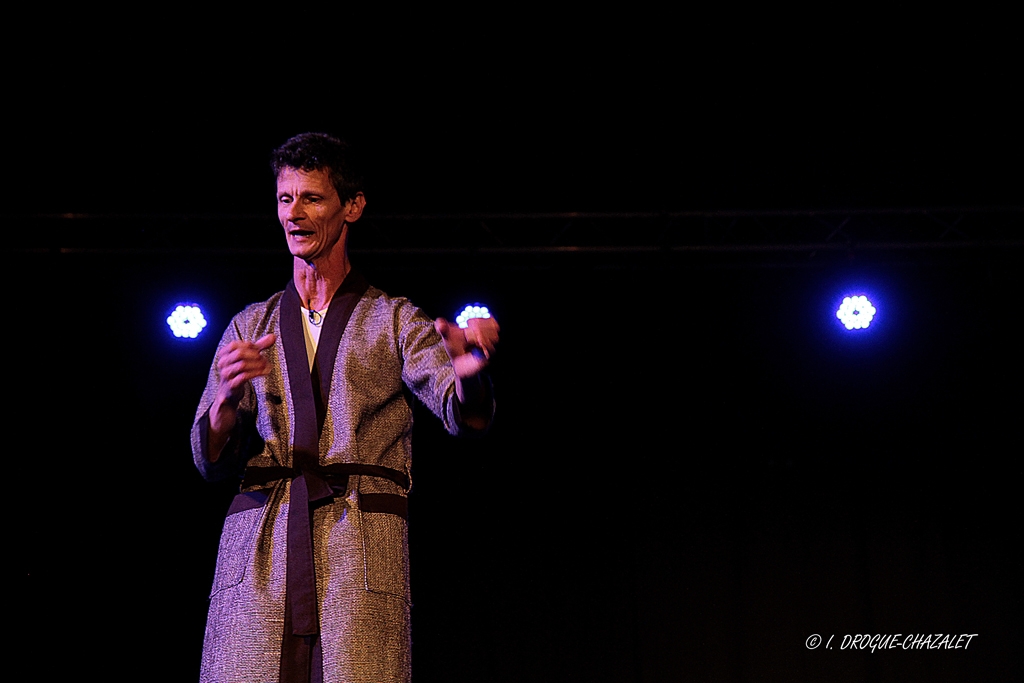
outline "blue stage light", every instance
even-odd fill
[[[475,303],[466,306],[461,312],[456,315],[456,322],[460,328],[467,328],[469,320],[475,318],[490,318],[491,316],[487,307],[479,303]]]
[[[848,330],[865,329],[869,326],[877,311],[865,295],[846,296],[835,315]]]
[[[194,339],[206,328],[207,322],[198,304],[183,303],[178,305],[167,319],[167,323],[175,337],[186,339]]]

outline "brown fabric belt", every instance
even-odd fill
[[[338,463],[315,468],[312,475],[323,479],[331,489],[331,493],[322,497],[307,496],[307,500],[310,505],[324,499],[344,493],[348,488],[348,477],[353,475],[378,477],[392,481],[409,491],[409,477],[406,473],[377,465],[362,465],[355,463]],[[409,522],[409,499],[395,494],[359,494],[359,509],[363,512],[380,512],[399,516]],[[298,467],[247,467],[245,475],[242,480],[242,489],[264,486],[270,482],[285,479],[294,479],[304,473]],[[310,472],[306,469],[305,474],[308,489]]]
[[[242,490],[263,486],[282,479],[294,479],[305,474],[308,489],[311,476],[320,478],[332,490],[328,495],[321,486],[316,486],[318,492],[326,494],[314,496],[311,492],[306,496],[310,504],[343,492],[347,489],[349,476],[369,476],[387,479],[408,490],[411,485],[408,476],[404,472],[381,466],[352,463],[338,463],[309,469],[279,467],[247,467],[241,485]],[[394,514],[408,520],[408,499],[403,495],[380,493],[360,494],[360,510],[364,512]]]
[[[317,465],[291,468],[280,466],[264,467],[250,466],[246,468],[241,486],[243,490],[247,488],[263,486],[272,482],[284,479],[293,479],[303,473],[318,475],[336,489],[347,486],[347,476],[370,476],[387,479],[408,490],[410,486],[409,478],[404,472],[383,466],[355,463],[335,463],[323,466]],[[391,495],[395,494],[363,494],[363,496]]]

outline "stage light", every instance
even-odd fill
[[[467,328],[469,320],[475,318],[490,318],[491,316],[487,307],[479,303],[475,303],[466,306],[461,312],[457,314],[455,320],[460,328]]]
[[[175,337],[185,339],[195,339],[207,325],[207,321],[198,305],[186,303],[178,304],[166,321]]]
[[[869,326],[877,311],[865,295],[846,296],[835,315],[848,330],[865,329]]]

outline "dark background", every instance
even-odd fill
[[[67,21],[58,32],[10,44],[4,216],[10,237],[3,268],[14,304],[6,349],[15,379],[10,435],[16,560],[10,564],[20,635],[15,653],[44,679],[98,672],[113,680],[157,672],[169,679],[195,679],[219,529],[232,490],[203,483],[189,460],[188,431],[219,333],[239,308],[282,288],[291,264],[276,236],[268,151],[295,132],[326,129],[356,142],[370,164],[368,231],[388,216],[597,212],[610,234],[632,235],[640,220],[611,212],[844,210],[955,207],[1000,211],[1011,232],[1020,228],[1019,70],[1004,17],[918,14],[901,5],[884,15],[838,9],[827,15],[577,17],[553,24],[547,15],[480,20],[472,30],[438,30],[447,18],[403,17],[385,25],[355,18],[324,47],[307,19],[282,16],[275,32],[182,28],[170,17],[164,30],[94,31]],[[412,520],[415,676],[418,681],[1016,680],[1020,676],[1019,433],[1021,247],[856,251],[833,258],[761,258],[742,251],[713,257],[544,254],[403,255],[364,248],[379,237],[356,234],[354,259],[376,285],[448,317],[469,299],[490,302],[503,326],[502,352],[494,366],[499,418],[485,440],[456,442],[429,419],[418,420]],[[968,650],[857,652],[838,649],[845,633],[977,633]],[[841,335],[831,311],[850,286],[875,294],[880,318],[868,335]],[[192,345],[171,342],[162,319],[178,300],[208,301],[212,332]],[[416,245],[449,245],[450,233],[426,220]],[[804,647],[814,633],[835,636],[832,651]]]

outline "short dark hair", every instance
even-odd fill
[[[271,168],[276,178],[285,167],[305,171],[319,170],[327,172],[342,202],[347,202],[363,191],[364,180],[353,150],[348,143],[325,133],[302,133],[291,138],[274,150],[271,156]]]

